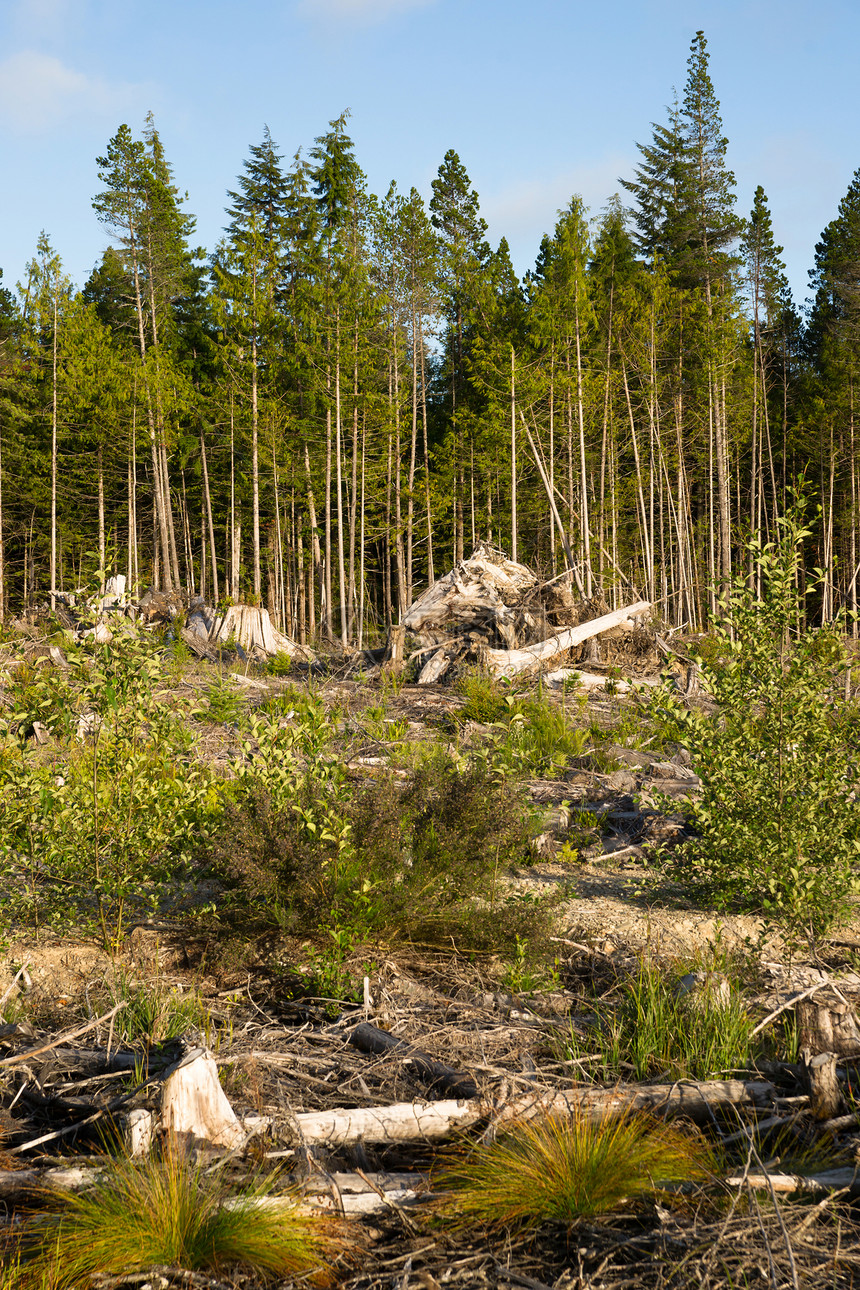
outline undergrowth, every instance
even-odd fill
[[[622,977],[613,992],[589,1003],[590,1021],[570,1028],[557,1042],[560,1056],[578,1067],[586,1078],[609,1080],[623,1076],[637,1080],[724,1077],[749,1067],[753,1024],[738,994],[723,974],[704,972],[699,987],[688,992],[681,983],[682,971],[667,971],[650,958],[644,958],[635,972]]]

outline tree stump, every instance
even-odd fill
[[[219,1083],[217,1067],[212,1055],[205,1050],[199,1049],[192,1052],[168,1077],[163,1085],[160,1122],[161,1128],[168,1134],[190,1141],[192,1145],[198,1141],[221,1147],[234,1148],[244,1145],[246,1135]]]
[[[385,654],[382,665],[382,671],[387,674],[398,677],[402,672],[404,663],[404,654],[406,627],[402,625],[393,625],[390,629]]]
[[[809,1050],[812,1054],[831,1053],[840,1056],[852,1056],[860,1053],[860,1031],[855,1014],[848,1005],[833,998],[824,1000],[819,996],[798,1002],[796,1012],[799,1031],[799,1048]]]
[[[844,1105],[843,1098],[836,1071],[837,1063],[836,1054],[825,1052],[814,1055],[807,1049],[803,1049],[801,1056],[810,1099],[810,1111],[814,1119],[823,1121],[835,1118],[841,1113]]]

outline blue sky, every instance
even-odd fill
[[[493,242],[506,235],[519,273],[532,266],[540,238],[575,191],[596,215],[637,162],[636,141],[648,141],[651,121],[663,121],[674,90],[683,91],[690,40],[698,27],[705,30],[742,214],[748,213],[757,182],[766,190],[796,298],[804,300],[815,243],[860,164],[860,109],[856,65],[860,20],[857,0],[598,0],[360,0],[0,0],[0,261],[6,286],[15,285],[44,227],[75,281],[82,284],[106,243],[89,203],[98,187],[95,159],[123,121],[139,133],[150,108],[203,245],[211,249],[221,232],[226,189],[234,186],[250,144],[259,142],[266,122],[287,161],[348,107],[356,153],[374,191],[383,193],[393,177],[405,193],[414,185],[426,196],[445,150],[457,150],[478,192]]]

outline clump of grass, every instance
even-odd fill
[[[710,1157],[700,1140],[640,1114],[597,1123],[576,1108],[570,1116],[523,1122],[489,1144],[481,1144],[443,1167],[434,1181],[447,1195],[442,1208],[458,1223],[532,1229],[544,1223],[572,1223],[616,1210],[625,1201],[650,1194],[668,1182],[704,1178],[709,1173]]]
[[[503,720],[510,713],[511,695],[488,672],[477,669],[464,669],[457,678],[455,689],[465,700],[459,714],[460,721],[470,720],[480,724],[493,724]]]
[[[19,1245],[22,1270],[40,1275],[57,1290],[88,1285],[95,1276],[121,1277],[157,1266],[210,1271],[217,1276],[233,1268],[282,1277],[311,1273],[321,1279],[338,1246],[334,1228],[323,1219],[303,1214],[287,1200],[283,1208],[259,1204],[268,1189],[262,1181],[232,1197],[218,1173],[208,1172],[179,1152],[169,1152],[163,1161],[153,1157],[138,1163],[123,1157],[109,1162],[96,1183],[83,1193],[50,1194],[51,1211],[32,1214],[25,1221]]]
[[[584,1039],[572,1029],[560,1044],[566,1058],[575,1061],[599,1052],[602,1063],[590,1062],[586,1068],[597,1078],[608,1078],[625,1071],[640,1080],[655,1076],[674,1079],[720,1077],[749,1065],[753,1023],[731,985],[728,1000],[706,982],[704,990],[690,996],[679,988],[680,973],[668,973],[651,959],[644,959],[635,973],[623,979],[613,999],[595,1001],[593,1021]]]
[[[123,1009],[116,1015],[115,1028],[118,1037],[129,1045],[142,1042],[149,1046],[177,1037],[190,1029],[197,1029],[206,1032],[211,1028],[212,1018],[198,990],[183,992],[160,981],[150,984],[139,983],[131,974],[118,970],[108,990],[111,1003],[125,1003]]]

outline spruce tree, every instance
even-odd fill
[[[487,226],[479,212],[479,198],[456,152],[449,149],[432,184],[433,195],[430,201],[431,221],[439,236],[439,284],[447,325],[445,352],[445,375],[448,392],[449,433],[453,448],[453,555],[455,560],[462,559],[464,551],[465,481],[465,448],[464,415],[468,408],[468,337],[470,313],[477,283],[489,260],[490,249],[486,239]]]

